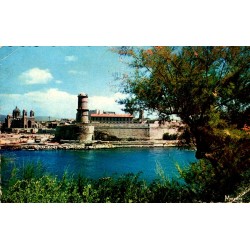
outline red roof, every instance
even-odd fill
[[[112,117],[116,118],[121,117],[133,118],[133,115],[127,114],[91,114],[91,117]]]

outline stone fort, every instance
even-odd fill
[[[88,110],[88,95],[84,93],[80,93],[78,96],[78,105],[75,124],[71,124],[67,125],[57,126],[55,135],[57,140],[76,140],[82,142],[90,141],[95,140],[110,141],[129,140],[161,140],[164,133],[174,134],[178,133],[178,129],[181,123],[177,122],[168,122],[164,124],[160,124],[157,122],[152,124],[146,123],[133,123],[133,115],[129,114],[115,114],[115,112],[100,112],[100,110]]]

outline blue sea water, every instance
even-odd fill
[[[10,159],[11,159],[9,166],[21,167],[29,163],[36,163],[40,162],[48,173],[61,177],[67,170],[67,174],[81,175],[85,177],[95,179],[103,177],[111,176],[115,174],[137,173],[141,172],[141,177],[147,181],[151,181],[157,177],[157,168],[162,169],[168,177],[178,176],[178,172],[176,168],[176,164],[183,167],[196,160],[194,151],[186,150],[180,150],[173,147],[167,148],[131,148],[115,149],[87,150],[80,151],[78,150],[72,150],[65,151],[61,150],[35,151],[22,150],[18,151],[0,151],[0,153]]]

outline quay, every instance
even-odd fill
[[[75,140],[63,140],[59,142],[53,142],[54,136],[50,134],[35,135],[23,134],[0,134],[0,149],[5,150],[83,150],[98,149],[121,148],[129,148],[152,147],[169,147],[178,146],[178,140],[147,140],[125,141],[127,140],[119,141],[102,141],[98,140],[86,141],[85,143]]]

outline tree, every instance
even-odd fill
[[[157,46],[145,49],[139,48],[128,49],[126,53],[123,46],[122,53],[117,48],[117,52],[128,57],[128,63],[133,69],[131,75],[122,81],[122,88],[124,93],[128,94],[127,98],[119,101],[130,109],[137,108],[138,104],[145,109],[158,112],[160,117],[165,118],[172,114],[178,115],[187,126],[187,130],[189,134],[196,146],[196,157],[199,159],[208,159],[213,166],[215,172],[221,172],[220,168],[225,168],[232,173],[239,173],[250,165],[249,159],[250,149],[249,134],[241,130],[245,124],[249,124],[250,106],[250,47],[169,47]]]

